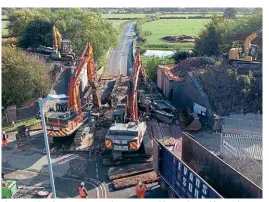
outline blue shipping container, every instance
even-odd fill
[[[183,198],[221,198],[223,197],[208,184],[196,173],[162,144],[156,141],[154,141],[155,146],[153,147],[158,148],[158,152],[155,148],[154,155],[154,161],[155,167],[154,165],[155,172],[157,169],[157,174],[159,174],[166,183],[175,193],[178,197]]]

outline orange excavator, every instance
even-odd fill
[[[131,77],[129,81],[128,91],[127,104],[123,110],[122,108],[114,111],[113,115],[115,122],[109,129],[105,137],[105,141],[106,149],[112,151],[113,159],[121,159],[123,155],[123,152],[133,152],[138,151],[142,144],[142,143],[146,129],[146,125],[145,121],[139,120],[137,97],[138,80],[140,75],[142,75],[142,64],[139,52],[137,52],[134,60],[133,69]]]
[[[96,71],[93,58],[93,50],[92,46],[88,43],[86,47],[81,56],[79,64],[76,68],[73,74],[69,87],[69,97],[68,101],[61,101],[56,103],[56,110],[50,110],[46,116],[47,120],[46,123],[47,129],[47,133],[50,138],[49,139],[51,143],[57,140],[61,142],[63,137],[71,137],[77,136],[81,134],[85,134],[89,133],[90,129],[85,123],[89,120],[89,112],[81,106],[80,92],[79,90],[83,69],[87,68],[88,77],[88,81],[90,85],[92,93],[94,106],[101,109],[101,101],[100,96],[95,84],[96,80]],[[78,144],[82,143],[79,140],[77,143]]]

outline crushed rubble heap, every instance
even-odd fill
[[[193,42],[196,40],[191,36],[181,35],[179,36],[166,36],[162,38],[161,39],[167,42],[174,43],[184,43],[189,42]]]
[[[194,57],[183,60],[170,71],[175,75],[185,78],[187,72],[192,72],[195,77],[198,81],[202,87],[204,92],[205,92],[212,107],[215,112],[220,115],[226,115],[230,113],[257,113],[258,111],[262,112],[262,79],[257,77],[252,77],[248,75],[240,75],[236,74],[232,67],[217,60],[213,58],[207,57]]]
[[[179,76],[183,76],[181,75],[185,73],[183,72],[194,72],[198,71],[199,72],[207,68],[214,68],[216,61],[214,58],[204,57],[195,57],[191,58],[188,58],[184,60],[183,60],[172,69],[171,71],[174,75]]]

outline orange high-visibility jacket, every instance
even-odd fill
[[[83,186],[79,186],[79,193],[81,197],[82,198],[86,198],[86,194],[83,188]]]
[[[139,198],[144,198],[145,197],[145,193],[147,189],[147,188],[145,184],[139,185],[139,183],[136,187],[136,193]]]
[[[2,133],[2,144],[3,146],[7,146],[8,142],[7,141],[7,135]]]

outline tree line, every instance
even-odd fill
[[[52,29],[53,22],[60,32],[63,39],[70,39],[72,43],[72,47],[78,58],[84,49],[87,42],[92,44],[94,52],[94,59],[98,66],[104,65],[106,53],[109,49],[117,44],[119,39],[119,31],[113,27],[112,23],[102,18],[101,14],[84,9],[73,8],[69,9],[57,9],[53,10],[48,8],[23,8],[21,9],[13,9],[7,10],[9,22],[8,29],[13,39],[16,37],[16,41],[11,42],[16,43],[17,48],[3,43],[2,50],[2,103],[4,107],[11,105],[23,106],[26,102],[34,100],[47,94],[51,86],[51,67],[37,60],[35,57],[25,54],[24,50],[29,47],[37,47],[40,45],[52,47],[53,42]]]
[[[246,37],[257,30],[262,27],[262,9],[258,9],[253,15],[245,16],[241,18],[235,18],[227,17],[227,15],[221,16],[214,15],[209,23],[205,25],[205,27],[200,33],[196,41],[195,50],[199,55],[206,55],[210,56],[215,55],[219,55],[223,53],[228,53],[233,46],[235,41],[244,41]],[[262,59],[262,33],[252,42],[258,45],[259,54],[258,55],[258,59]]]
[[[155,7],[151,8],[101,8],[95,9],[95,11],[98,10],[98,12],[107,13],[113,13],[117,14],[126,13],[139,13],[150,14],[159,12],[162,13],[167,13],[165,12],[172,13],[181,13],[183,12],[187,14],[190,13],[207,13],[212,12],[210,13],[219,12],[224,12],[226,8],[220,7],[208,8],[204,7],[200,8],[190,7],[190,8],[170,7]],[[246,14],[250,14],[257,8],[236,8],[236,11],[239,12]]]
[[[102,65],[104,61],[104,57],[107,51],[111,46],[115,46],[118,42],[119,31],[109,22],[103,19],[99,13],[88,11],[90,10],[76,8],[52,10],[48,8],[25,8],[23,9],[19,9],[13,10],[9,17],[8,29],[11,36],[18,37],[19,41],[19,46],[25,48],[33,46],[34,47],[41,45],[52,46],[52,24],[54,23],[62,35],[62,37],[71,40],[74,52],[78,55],[80,55],[85,47],[85,44],[88,42],[92,44],[94,51],[94,60],[100,65]]]

